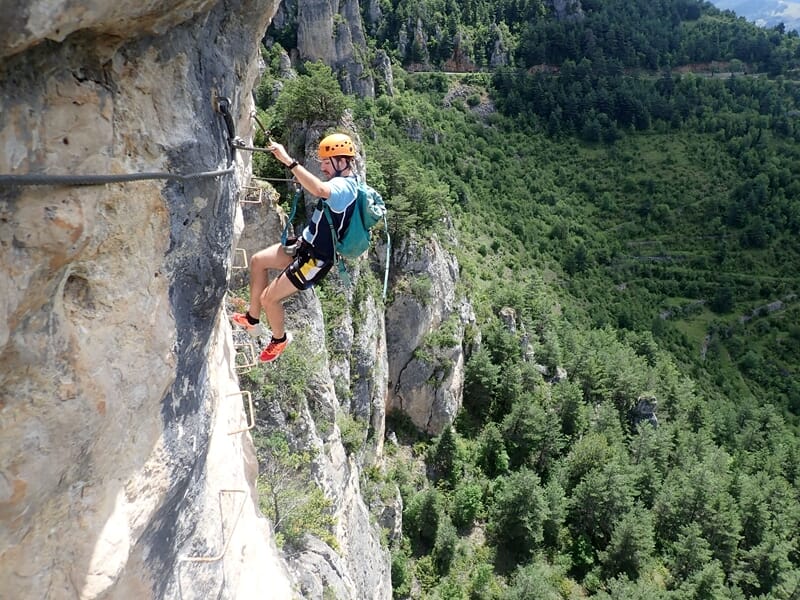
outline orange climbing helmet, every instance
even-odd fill
[[[342,156],[351,157],[355,157],[355,146],[352,140],[348,135],[340,133],[335,133],[324,138],[319,144],[318,155],[320,159]]]

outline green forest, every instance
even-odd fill
[[[436,236],[447,245],[446,227],[453,227],[458,242],[447,247],[460,261],[462,290],[475,308],[478,330],[470,333],[462,410],[453,426],[431,440],[399,416],[390,417],[400,444],[386,444],[387,468],[366,470],[364,493],[381,496],[399,488],[403,501],[403,537],[390,544],[394,598],[466,600],[512,599],[800,599],[800,53],[800,38],[782,28],[762,29],[708,3],[689,0],[582,0],[580,14],[560,15],[540,0],[379,0],[383,18],[367,28],[369,47],[387,52],[394,65],[394,93],[363,99],[344,95],[331,68],[308,62],[274,94],[280,52],[295,47],[296,27],[270,31],[263,52],[268,68],[255,93],[260,113],[276,140],[316,121],[352,114],[367,157],[367,179],[388,201],[392,237]],[[340,309],[333,289],[323,284],[319,292],[327,318]],[[457,48],[469,59],[470,72],[452,73],[447,64]],[[255,157],[255,169],[264,176],[279,176],[273,161]],[[449,336],[443,332],[428,341],[432,361]],[[497,46],[507,51],[503,64],[492,65]],[[362,441],[354,435],[347,450],[358,455]],[[391,288],[403,284],[404,273],[393,271]],[[510,309],[517,327],[509,328],[502,315]]]

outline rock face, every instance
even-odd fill
[[[337,418],[346,410],[339,401],[333,375],[334,367],[328,362],[322,308],[314,292],[308,291],[294,296],[287,304],[287,327],[298,334],[295,343],[303,358],[306,394],[300,402],[276,398],[262,398],[270,407],[259,426],[265,432],[279,431],[286,436],[291,447],[313,455],[312,476],[331,503],[337,550],[318,538],[308,535],[300,548],[293,549],[287,560],[303,598],[322,600],[328,597],[326,590],[337,591],[337,598],[356,600],[363,598],[389,600],[392,596],[389,552],[381,547],[379,530],[372,522],[360,490],[360,467],[355,456],[345,451]]]
[[[234,168],[223,176],[171,181],[156,180],[87,187],[0,187],[0,311],[0,596],[11,598],[292,598],[293,583],[273,543],[269,523],[258,515],[254,500],[254,454],[247,433],[231,433],[245,426],[241,399],[232,370],[230,335],[220,310],[230,265],[239,177],[248,170],[245,156],[232,163],[226,142],[226,129],[211,100],[214,94],[230,97],[237,128],[246,131],[259,40],[275,8],[275,0],[74,2],[0,0],[0,41],[0,173],[94,174],[155,172],[188,173]]]
[[[553,10],[556,17],[559,21],[577,21],[583,19],[584,15],[580,0],[551,0]]]
[[[464,369],[464,336],[466,327],[475,320],[471,306],[466,299],[457,294],[458,263],[435,239],[422,241],[411,239],[394,252],[395,272],[404,274],[403,280],[395,284],[395,300],[387,309],[386,319],[387,343],[389,358],[389,409],[407,414],[419,429],[433,435],[439,434],[448,425],[452,424],[462,401]]]
[[[274,24],[279,29],[296,25],[297,29],[296,47],[297,59],[301,62],[312,62],[321,61],[331,67],[337,76],[343,92],[371,98],[375,97],[375,86],[374,79],[368,68],[370,64],[360,11],[359,0],[287,0],[278,11]]]

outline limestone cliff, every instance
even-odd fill
[[[229,328],[220,310],[231,260],[239,185],[248,168],[245,156],[232,163],[225,126],[214,108],[213,95],[229,96],[240,129],[246,131],[259,41],[275,8],[275,0],[70,2],[1,0],[0,35],[0,174],[117,174],[151,172],[184,174],[232,169],[221,176],[83,186],[0,186],[0,457],[0,598],[292,598],[294,584],[273,542],[270,524],[258,514],[254,498],[255,465],[252,443],[243,429],[244,414],[235,376]]]
[[[275,19],[275,28],[296,28],[296,45],[293,50],[298,62],[322,61],[333,69],[344,92],[362,97],[375,97],[375,82],[371,70],[371,60],[368,53],[360,11],[359,0],[288,0],[281,4]]]
[[[465,333],[476,322],[471,305],[458,290],[459,268],[456,260],[437,239],[420,240],[411,238],[395,251],[395,268],[401,275],[395,286],[395,300],[386,310],[387,343],[390,359],[389,363],[390,409],[407,414],[419,429],[433,435],[439,434],[447,426],[453,424],[462,402],[465,355]]]
[[[581,20],[584,16],[582,5],[580,0],[551,0],[552,8],[557,19],[561,21],[572,21]]]
[[[0,68],[0,308],[5,318],[0,319],[0,598],[291,598],[390,599],[390,563],[375,516],[396,538],[402,507],[365,505],[361,491],[363,466],[381,465],[387,407],[407,411],[420,428],[434,434],[451,421],[460,403],[464,331],[471,320],[469,306],[455,292],[459,265],[436,241],[407,241],[392,256],[393,279],[399,286],[385,321],[381,303],[367,287],[367,259],[351,266],[355,287],[339,289],[345,310],[326,330],[319,297],[309,291],[290,301],[290,323],[312,364],[301,400],[289,405],[279,394],[263,395],[281,371],[266,371],[253,379],[258,418],[254,431],[282,433],[296,449],[312,456],[311,483],[323,491],[332,508],[332,541],[311,537],[288,555],[277,548],[272,524],[260,514],[255,475],[271,465],[256,459],[238,355],[225,310],[228,289],[243,285],[242,257],[278,239],[280,225],[274,207],[277,192],[265,183],[265,195],[250,188],[250,156],[229,146],[229,126],[249,140],[253,84],[258,75],[260,38],[277,9],[275,0],[91,1],[0,0]],[[342,28],[337,14],[348,15],[348,32],[325,42],[326,29],[313,28],[317,13],[309,12],[305,48],[331,51],[346,65],[364,64],[348,58],[361,31],[356,0],[334,7],[329,20]],[[292,134],[297,155],[311,155],[326,123]],[[81,181],[13,180],[23,175],[89,176]],[[352,91],[368,95],[371,81],[355,75]],[[253,192],[267,199],[261,205],[238,204]],[[391,68],[385,60],[387,94],[391,91]],[[228,97],[230,122],[219,112]]]

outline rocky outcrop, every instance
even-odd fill
[[[293,549],[288,556],[289,567],[300,584],[300,590],[304,598],[323,600],[326,590],[336,590],[339,598],[354,600],[365,598],[384,600],[391,598],[390,564],[388,550],[381,546],[379,532],[361,495],[358,455],[345,451],[338,419],[347,410],[339,401],[326,346],[324,316],[319,302],[313,292],[307,291],[293,297],[287,305],[287,324],[297,335],[307,369],[300,374],[307,377],[305,399],[299,403],[285,403],[273,398],[263,398],[264,402],[270,403],[269,416],[260,426],[265,432],[280,431],[287,435],[292,446],[311,454],[313,479],[332,503],[333,533],[339,547],[335,550],[322,540],[308,535],[300,548]]]
[[[394,81],[391,62],[387,53],[383,50],[377,50],[374,62],[374,68],[377,75],[378,75],[377,82],[378,89],[376,91],[384,94],[388,96],[394,96]]]
[[[562,21],[578,21],[584,19],[584,14],[580,0],[551,0],[553,11],[557,20]]]
[[[374,35],[383,17],[383,12],[381,8],[380,0],[362,0],[362,3],[366,3],[366,9],[365,11],[367,28],[371,35]]]
[[[511,59],[510,34],[505,26],[502,28],[496,25],[492,25],[491,31],[495,39],[492,51],[489,60],[489,64],[490,68],[495,69],[506,66],[510,63]]]
[[[375,81],[370,69],[370,62],[360,11],[359,0],[292,0],[284,3],[276,16],[272,31],[296,28],[296,58],[300,63],[320,61],[329,66],[337,76],[343,92],[366,98],[375,98]]]
[[[419,240],[412,238],[405,241],[394,253],[394,272],[403,274],[402,279],[394,284],[394,302],[387,308],[386,319],[387,345],[389,357],[389,408],[407,414],[419,429],[433,435],[440,433],[448,425],[452,424],[461,405],[464,370],[464,330],[475,320],[471,304],[457,292],[459,269],[456,258],[446,252],[437,240]]]
[[[445,62],[444,67],[445,71],[462,72],[473,72],[479,70],[474,61],[470,47],[471,45],[465,37],[467,35],[460,31],[454,36],[453,43],[453,51],[451,57]]]

